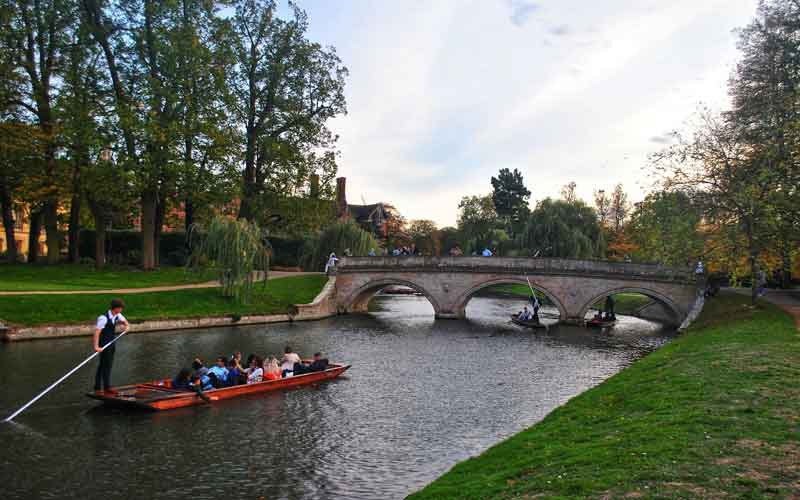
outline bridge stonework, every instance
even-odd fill
[[[698,286],[691,271],[660,266],[629,263],[545,258],[476,257],[345,257],[337,264],[336,305],[339,313],[364,312],[372,296],[383,288],[393,285],[405,285],[423,293],[431,303],[437,318],[464,318],[466,305],[475,293],[488,286],[513,283],[529,284],[546,295],[559,311],[562,322],[580,324],[593,304],[611,294],[630,292],[640,293],[653,299],[655,303],[641,309],[638,315],[679,326],[688,315],[698,297]]]

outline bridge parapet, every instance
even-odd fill
[[[341,274],[384,271],[389,272],[460,273],[503,274],[522,276],[527,274],[608,278],[622,278],[639,281],[694,284],[696,279],[690,269],[681,269],[658,265],[607,261],[598,261],[552,258],[506,257],[479,257],[384,256],[380,257],[343,257],[337,265],[337,273]]]

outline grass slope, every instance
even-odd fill
[[[123,288],[142,288],[171,285],[177,285],[209,281],[215,278],[211,275],[198,272],[187,273],[183,267],[163,267],[157,270],[145,272],[134,268],[110,266],[102,270],[95,270],[93,266],[72,264],[54,265],[0,264],[0,291],[51,291],[96,290]]]
[[[791,317],[770,305],[747,306],[747,298],[725,293],[709,303],[697,323],[681,337],[552,412],[539,423],[484,452],[480,456],[461,463],[411,498],[415,500],[457,498],[767,498],[795,498],[800,488],[800,338]]]
[[[238,314],[269,314],[286,313],[288,305],[311,302],[324,286],[327,277],[319,275],[305,275],[301,276],[281,278],[268,281],[265,287],[256,283],[251,303],[246,305],[238,304],[221,296],[220,290],[214,288],[131,294],[122,297],[126,303],[125,315],[131,322],[151,319],[184,318]],[[114,295],[94,294],[90,295],[28,295],[0,297],[0,319],[12,324],[30,326],[46,324],[68,324],[92,322],[99,314],[105,311]]]

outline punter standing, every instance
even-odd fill
[[[115,348],[115,344],[111,344],[107,349],[102,348],[108,344],[116,337],[116,326],[121,325],[127,329],[128,323],[122,313],[124,306],[124,302],[120,299],[113,299],[107,312],[97,318],[96,327],[93,339],[94,350],[100,353],[100,360],[95,379],[95,391],[100,391],[102,382],[102,388],[107,391],[111,389],[110,376],[113,363]]]

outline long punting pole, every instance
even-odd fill
[[[18,415],[71,375],[94,358],[98,354],[127,333],[127,329],[117,336],[110,342],[104,346],[101,351],[96,351],[83,361],[40,393],[31,400],[8,417],[2,422],[10,422]]]

